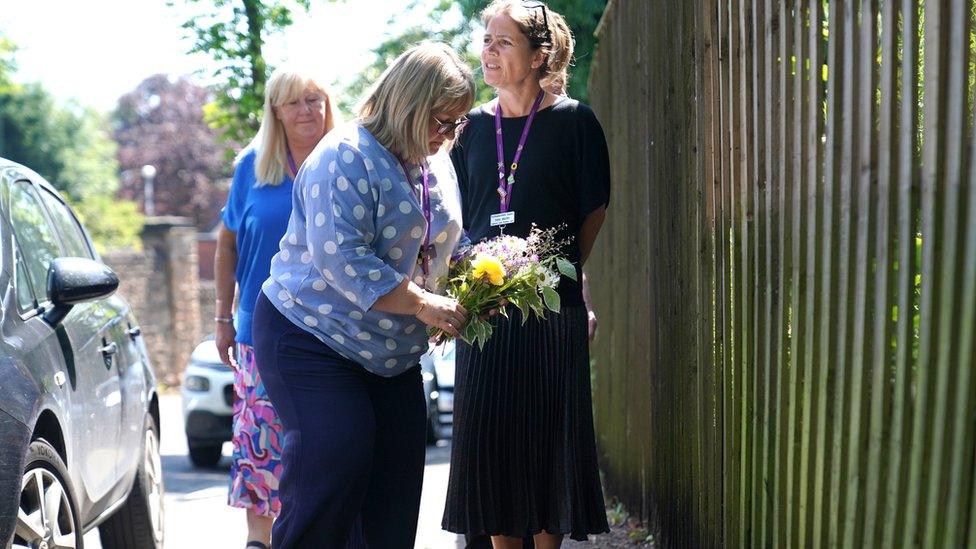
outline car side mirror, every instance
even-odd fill
[[[74,305],[112,295],[119,286],[118,276],[108,267],[91,259],[72,257],[55,258],[49,267],[47,282],[47,295],[53,307],[44,314],[43,318],[52,327],[56,326],[63,320]]]

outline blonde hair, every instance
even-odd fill
[[[562,15],[554,11],[542,2],[533,2],[537,7],[525,6],[521,0],[495,0],[481,12],[482,23],[487,26],[494,17],[503,14],[507,15],[515,21],[523,35],[527,38],[533,50],[541,49],[544,55],[544,60],[540,70],[540,85],[549,92],[558,95],[565,95],[568,81],[568,70],[573,58],[575,43],[571,30]]]
[[[442,43],[429,42],[412,47],[398,57],[383,73],[368,93],[359,110],[358,122],[385,147],[406,162],[419,163],[429,155],[428,144],[432,113],[467,112],[473,103],[475,94],[475,83],[471,70],[450,47]]]
[[[309,73],[287,68],[279,68],[272,73],[266,85],[263,118],[259,129],[253,140],[238,158],[238,160],[251,149],[256,150],[255,171],[257,180],[255,186],[280,185],[284,180],[286,172],[287,154],[287,140],[283,124],[276,115],[274,108],[295,100],[301,100],[306,89],[310,87],[324,94],[325,108],[324,130],[326,134],[335,127],[337,120],[334,103],[324,84],[314,76]]]

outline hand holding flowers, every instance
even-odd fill
[[[521,310],[524,324],[530,313],[542,319],[546,310],[558,313],[560,309],[560,298],[556,288],[562,275],[577,280],[576,266],[559,254],[559,250],[568,240],[558,241],[554,238],[560,227],[543,230],[534,227],[527,238],[503,235],[474,245],[452,264],[446,285],[447,295],[455,299],[470,315],[468,322],[460,332],[460,338],[471,344],[477,343],[481,349],[492,334],[493,328],[484,316],[491,310],[498,309],[500,314],[505,314],[504,304],[510,303]],[[449,339],[453,335],[434,327],[429,334],[437,340]]]

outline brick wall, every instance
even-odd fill
[[[201,290],[198,272],[198,258],[196,242],[196,231],[189,219],[177,217],[148,217],[143,234],[143,252],[126,251],[103,254],[102,260],[120,276],[120,291],[132,306],[142,328],[145,340],[159,380],[168,385],[177,385],[189,355],[202,336],[202,326],[210,326],[201,322],[201,310],[207,306],[201,303]],[[209,309],[213,307],[211,293]]]

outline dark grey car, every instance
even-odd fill
[[[81,547],[83,534],[98,525],[103,547],[155,548],[162,546],[162,474],[159,455],[159,412],[155,380],[139,327],[128,303],[114,293],[119,281],[114,273],[101,263],[80,223],[51,185],[26,167],[0,159],[0,398],[0,548]]]

